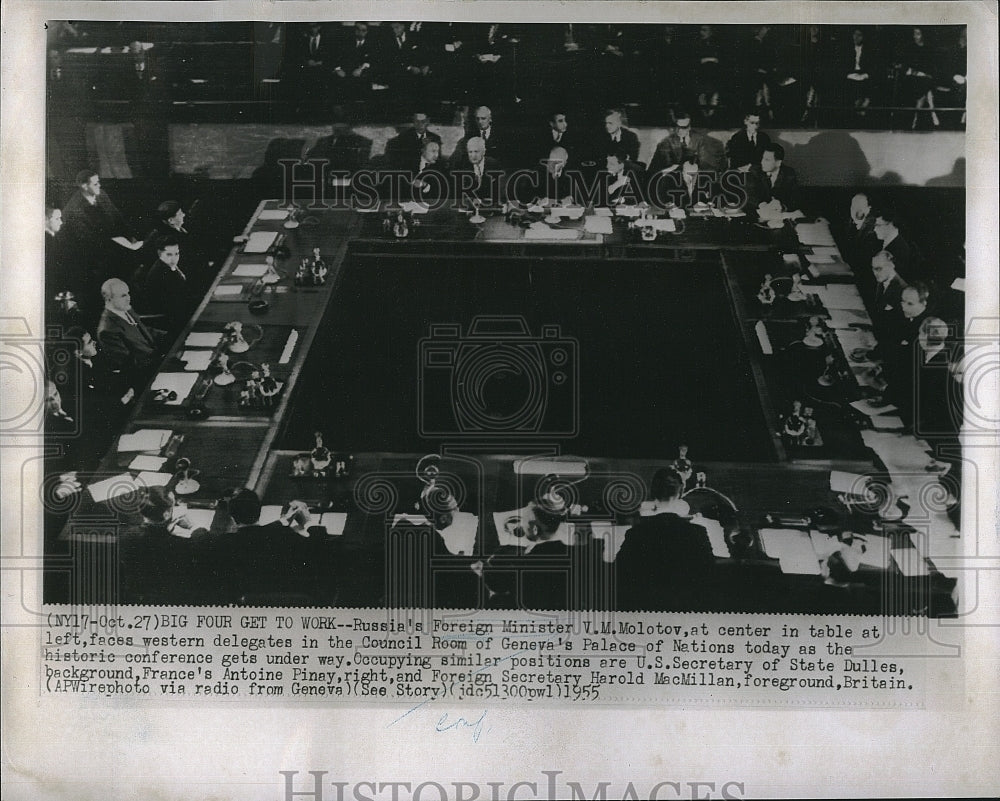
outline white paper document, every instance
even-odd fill
[[[181,405],[187,397],[199,379],[198,373],[183,372],[179,373],[172,372],[170,373],[159,373],[150,386],[151,391],[156,392],[163,390],[168,390],[176,393],[176,398],[165,402],[168,405]]]
[[[223,336],[221,332],[207,332],[205,333],[191,333],[186,337],[184,345],[189,348],[198,347],[202,347],[215,348],[221,341]]]
[[[181,360],[185,362],[185,370],[199,372],[208,369],[212,360],[212,351],[206,350],[187,350],[182,353]]]
[[[258,215],[258,220],[265,221],[284,221],[288,216],[289,212],[285,209],[265,209]]]
[[[242,284],[222,284],[217,286],[213,294],[218,297],[223,297],[240,295],[243,291],[244,287]]]
[[[169,429],[140,429],[133,433],[120,435],[118,446],[118,452],[141,451],[159,451],[166,443],[173,431]]]
[[[762,529],[759,534],[765,552],[769,557],[778,559],[782,573],[800,575],[821,575],[820,564],[809,534],[803,531],[788,529]]]
[[[271,232],[262,231],[251,233],[244,249],[244,253],[264,253],[271,247],[278,235],[276,232]]]
[[[316,524],[325,527],[328,535],[333,536],[343,536],[348,514],[340,512],[323,512],[320,516]]]
[[[154,456],[141,454],[136,456],[128,466],[129,470],[142,471],[158,471],[167,460],[165,457]]]
[[[243,277],[258,278],[264,275],[267,270],[267,264],[241,264],[234,269],[232,273],[233,277]]]

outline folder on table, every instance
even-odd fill
[[[263,231],[251,233],[244,249],[244,253],[264,253],[272,246],[278,235],[277,232],[270,232]]]

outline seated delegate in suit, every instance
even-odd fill
[[[371,155],[372,141],[352,131],[350,126],[340,113],[336,113],[336,120],[332,123],[330,135],[319,138],[306,154],[306,161],[325,162],[328,181],[334,180],[339,176],[352,175],[366,165]]]
[[[426,112],[418,110],[411,116],[412,127],[404,129],[395,137],[387,141],[385,151],[387,161],[390,166],[396,169],[410,169],[420,158],[425,145],[429,140],[441,144],[441,139],[438,134],[428,128],[429,119]]]
[[[576,188],[573,184],[570,173],[567,167],[569,156],[567,150],[559,145],[551,149],[547,158],[543,160],[536,171],[535,179],[530,185],[524,182],[523,188],[519,185],[519,198],[525,202],[537,202],[543,205],[568,205],[574,202]]]
[[[171,337],[176,336],[184,326],[198,302],[200,296],[191,278],[181,266],[181,249],[177,237],[165,234],[155,243],[156,259],[149,267],[137,272],[133,280],[133,287],[142,306],[150,314],[162,315],[165,328]]]
[[[382,70],[382,63],[377,43],[369,33],[368,22],[358,21],[353,26],[353,36],[340,44],[334,57],[333,76],[334,91],[337,98],[347,100],[362,99],[370,93],[376,78]]]
[[[581,145],[575,131],[570,130],[567,115],[561,111],[556,111],[549,116],[548,123],[529,153],[525,154],[525,160],[530,166],[534,166],[539,160],[547,158],[554,147],[560,147],[567,151],[570,164],[579,164],[583,155],[580,149]]]
[[[673,468],[660,468],[653,477],[651,491],[655,504],[653,515],[643,518],[627,532],[614,562],[617,608],[623,610],[701,611],[710,607],[710,593],[715,570],[715,562],[706,529],[686,519],[686,504],[679,503],[684,481]]]
[[[381,50],[384,57],[381,61],[380,74],[375,77],[395,94],[412,96],[422,94],[426,87],[430,70],[430,58],[421,45],[419,34],[411,33],[406,22],[395,21],[390,24],[385,40],[381,44]]]
[[[405,167],[406,178],[402,188],[402,198],[434,206],[449,198],[450,178],[446,162],[441,156],[441,143],[429,138],[424,144],[422,150],[415,160]]]
[[[572,530],[567,524],[568,508],[561,497],[550,494],[538,500],[531,501],[524,511],[518,530],[521,536],[520,544],[500,546],[485,563],[476,563],[472,568],[481,574],[485,586],[486,606],[493,608],[554,609],[573,608],[571,573],[588,558],[595,558],[587,546],[576,544]]]
[[[132,310],[129,286],[123,281],[113,278],[104,282],[100,289],[105,305],[97,328],[97,338],[112,370],[121,370],[131,386],[141,385],[150,372],[157,366],[163,355],[162,344],[165,332],[159,329],[147,327]]]
[[[292,65],[292,74],[288,75],[294,91],[300,99],[318,103],[326,103],[329,96],[336,45],[333,32],[318,22],[309,23],[308,28],[293,37],[289,61]]]
[[[674,129],[658,143],[649,166],[650,175],[660,172],[672,172],[678,169],[688,155],[692,155],[702,164],[709,164],[709,152],[705,134],[692,130],[691,115],[684,110],[676,113]]]
[[[504,202],[506,191],[504,176],[499,163],[486,155],[486,144],[481,137],[471,137],[465,144],[465,160],[466,166],[452,170],[452,185],[460,203],[467,204],[477,200],[484,205],[499,205]]]
[[[876,56],[872,47],[865,42],[865,35],[861,28],[855,28],[852,32],[852,43],[843,55],[841,63],[841,78],[847,102],[852,102],[858,115],[863,116],[871,102],[874,91],[875,77],[877,73]]]
[[[493,124],[492,110],[486,106],[479,106],[474,113],[474,124],[467,138],[458,143],[452,157],[452,169],[463,169],[468,167],[469,163],[466,157],[466,144],[473,138],[479,138],[484,142],[486,150],[486,156],[502,166],[506,166],[510,150],[510,144],[505,133]]]
[[[231,599],[238,600],[245,596],[264,595],[271,593],[296,593],[319,598],[333,590],[326,538],[321,532],[306,527],[309,520],[309,508],[301,501],[292,501],[283,519],[260,525],[262,505],[256,493],[248,489],[239,489],[225,503],[235,528],[220,535],[215,564],[216,580]]]
[[[604,117],[604,130],[597,138],[595,143],[596,149],[595,155],[599,161],[609,154],[615,152],[622,152],[629,162],[638,162],[640,145],[638,135],[633,131],[623,127],[622,112],[618,110],[608,110]]]
[[[759,130],[760,122],[760,113],[756,110],[752,110],[745,115],[743,121],[744,127],[737,131],[731,136],[726,145],[726,152],[730,169],[735,169],[746,172],[753,166],[760,163],[764,149],[771,144],[771,140],[767,133]]]
[[[784,164],[784,149],[779,145],[771,142],[763,151],[760,164],[750,169],[747,182],[748,210],[762,219],[776,219],[793,218],[801,215],[801,205],[797,177],[794,169]]]
[[[718,194],[718,188],[714,180],[714,173],[701,171],[697,159],[692,153],[684,158],[680,171],[658,173],[650,177],[647,195],[649,202],[656,206],[666,208],[672,205],[687,210],[697,207],[711,206]]]
[[[645,179],[641,165],[629,161],[624,151],[617,151],[608,155],[605,160],[605,169],[598,173],[593,201],[595,207],[607,207],[619,205],[635,205],[644,201]]]

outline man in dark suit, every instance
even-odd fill
[[[127,383],[127,377],[113,367],[90,333],[83,328],[78,326],[69,329],[64,336],[73,349],[70,364],[71,379],[68,383],[74,407],[79,410],[86,424],[104,425],[113,430],[123,416],[123,411],[134,397],[135,389]]]
[[[295,71],[291,81],[301,100],[324,103],[329,95],[336,48],[334,34],[319,23],[309,23],[307,30],[301,31],[292,46]]]
[[[339,52],[334,59],[333,75],[337,95],[346,99],[358,99],[364,97],[370,93],[373,83],[381,70],[380,55],[377,44],[369,34],[368,22],[359,21],[354,24],[353,35],[338,48]]]
[[[581,143],[575,131],[571,131],[566,113],[559,111],[554,111],[550,116],[544,131],[538,136],[538,141],[531,146],[531,151],[525,154],[526,160],[531,166],[535,166],[540,159],[546,159],[553,147],[560,147],[567,150],[570,165],[578,165],[582,158]]]
[[[623,127],[622,120],[622,112],[618,110],[608,110],[604,118],[604,132],[597,139],[596,145],[598,152],[594,154],[601,160],[609,154],[618,151],[623,152],[629,162],[638,162],[640,146],[638,136],[634,131]]]
[[[84,268],[101,276],[130,274],[133,263],[132,254],[143,246],[143,242],[135,239],[133,231],[113,202],[102,190],[100,178],[96,171],[84,169],[76,175],[77,188],[62,210],[65,231],[73,245],[74,254],[78,260],[85,260]]]
[[[913,421],[913,399],[920,327],[929,316],[928,306],[930,295],[927,285],[919,282],[901,289],[899,305],[901,316],[881,350],[884,356],[883,368],[887,386],[886,394],[899,409],[899,415],[908,426]]]
[[[404,130],[386,143],[385,153],[389,165],[397,169],[411,169],[415,162],[419,160],[426,142],[431,141],[441,144],[441,139],[438,134],[428,128],[429,119],[426,111],[418,110],[412,116],[412,127]]]
[[[709,608],[711,586],[715,570],[715,562],[706,529],[691,522],[680,514],[683,510],[677,503],[684,486],[683,478],[671,468],[662,468],[654,475],[651,488],[657,513],[644,518],[627,532],[614,563],[618,610],[635,610],[700,611]]]
[[[772,205],[775,200],[780,206],[780,214],[785,216],[801,210],[801,205],[796,171],[783,163],[784,151],[780,144],[772,143],[764,148],[760,164],[751,168],[748,175],[747,187],[749,196],[748,209],[761,214],[760,204]]]
[[[605,168],[598,173],[595,186],[596,196],[593,200],[594,206],[636,205],[644,200],[645,178],[641,165],[631,162],[623,150],[618,150],[605,157]]]
[[[140,385],[163,357],[161,343],[166,332],[146,326],[134,313],[131,306],[130,290],[127,284],[119,279],[112,278],[104,282],[100,290],[106,304],[97,328],[97,338],[112,370],[121,370],[131,385]]]
[[[915,280],[919,275],[919,268],[917,255],[913,246],[901,233],[899,229],[899,218],[895,212],[887,208],[879,208],[874,213],[874,219],[873,230],[876,237],[881,243],[881,247],[892,255],[896,270],[905,281]]]
[[[474,113],[474,126],[466,142],[473,137],[481,139],[485,144],[487,157],[506,167],[511,151],[511,144],[504,132],[495,126],[492,117],[492,110],[486,106],[479,106]],[[458,159],[452,167],[468,168],[468,161],[462,157],[465,150],[463,142],[459,142],[453,155],[453,159]]]
[[[440,154],[441,147],[440,142],[428,138],[424,144],[422,151],[415,161],[404,166],[408,179],[408,185],[404,185],[403,200],[410,200],[433,206],[440,203],[449,196],[450,178],[446,163]]]
[[[899,327],[902,316],[900,309],[902,293],[907,284],[897,273],[892,254],[884,250],[874,256],[871,263],[872,271],[875,281],[875,289],[871,315],[875,336],[880,344],[876,354],[883,355],[881,344],[891,341],[893,334]]]
[[[726,152],[730,169],[736,169],[744,172],[748,171],[751,167],[760,163],[764,150],[772,142],[767,133],[760,130],[760,113],[756,110],[752,110],[745,115],[743,121],[744,127],[733,134],[726,145]]]
[[[528,201],[537,200],[547,205],[562,204],[571,204],[574,200],[574,188],[567,169],[567,165],[569,157],[566,149],[560,146],[556,146],[551,149],[548,156],[539,167],[536,172],[536,180],[530,188],[532,197],[525,195],[522,199]]]
[[[649,166],[650,175],[662,172],[675,172],[687,156],[692,155],[696,158],[699,164],[711,165],[710,155],[705,134],[692,129],[691,115],[684,111],[679,111],[675,118],[675,125],[670,134],[658,143]]]
[[[478,200],[484,205],[500,205],[504,200],[505,190],[501,166],[498,161],[486,155],[486,142],[480,137],[472,137],[465,142],[465,167],[452,170],[454,177],[453,182],[460,201]]]
[[[228,512],[236,528],[220,536],[217,556],[216,569],[220,583],[227,586],[232,599],[278,593],[308,594],[315,597],[323,594],[322,580],[329,580],[328,546],[321,533],[313,533],[308,527],[309,509],[302,501],[290,501],[283,519],[260,525],[262,505],[256,493],[248,489],[240,489],[227,501]]]
[[[180,265],[181,251],[178,237],[165,234],[154,245],[157,256],[155,261],[147,268],[137,271],[133,281],[133,286],[142,306],[151,314],[162,315],[167,332],[171,337],[176,336],[184,326],[199,299],[193,280]]]
[[[665,207],[671,204],[687,210],[697,207],[711,206],[719,192],[712,173],[701,171],[698,161],[693,153],[689,153],[684,159],[680,170],[667,173],[659,173],[650,177],[648,195],[650,202],[657,206]]]
[[[65,235],[60,233],[63,226],[61,209],[47,205],[45,211],[44,233],[45,283],[46,304],[53,315],[61,315],[62,304],[54,299],[56,295],[67,292],[73,293],[74,298],[73,303],[78,303],[85,293],[94,283],[94,276],[82,270],[75,269],[66,251]],[[55,321],[56,317],[52,316],[49,321]]]
[[[864,32],[859,28],[852,30],[852,43],[845,53],[841,64],[843,84],[848,101],[853,103],[858,115],[863,116],[871,102],[873,91],[874,77],[877,73],[876,57],[871,46],[865,42]]]
[[[387,38],[381,45],[384,56],[381,66],[381,73],[377,78],[395,93],[401,95],[408,95],[411,100],[425,90],[430,70],[430,58],[421,45],[419,34],[410,32],[406,23],[399,21],[395,21],[390,24]]]
[[[307,153],[306,161],[326,161],[326,170],[330,180],[335,179],[335,172],[353,174],[366,165],[370,157],[372,145],[372,141],[353,132],[343,115],[335,110],[335,120],[331,126],[331,134],[320,138]]]

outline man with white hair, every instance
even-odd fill
[[[102,283],[101,292],[105,304],[97,330],[97,338],[111,368],[122,370],[130,374],[146,371],[156,366],[162,356],[160,344],[165,332],[158,329],[147,327],[132,310],[129,286],[121,279],[113,278]]]
[[[487,155],[486,141],[480,137],[472,137],[465,142],[466,166],[453,172],[454,187],[458,198],[475,198],[485,204],[501,202],[503,175],[500,165],[495,159]]]

